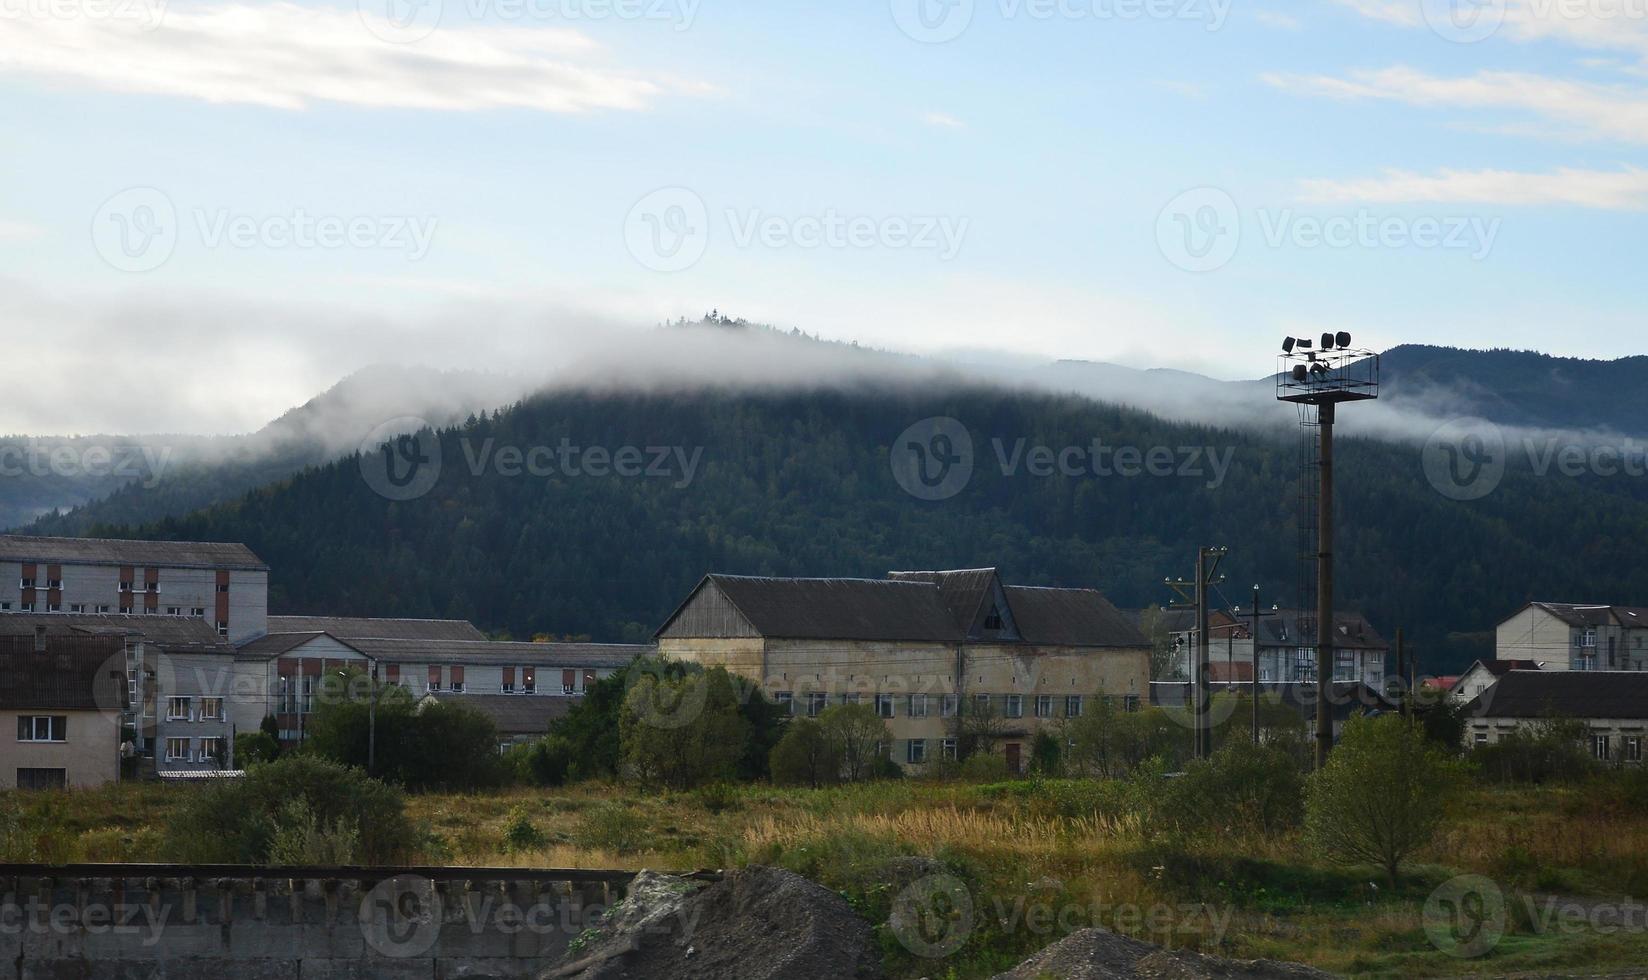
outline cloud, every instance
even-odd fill
[[[1301,182],[1302,198],[1311,203],[1367,203],[1372,204],[1449,203],[1488,204],[1510,206],[1564,205],[1607,210],[1636,211],[1648,210],[1648,170],[1629,166],[1616,172],[1563,168],[1551,173],[1519,172],[1493,169],[1472,171],[1444,169],[1431,176],[1400,170],[1387,170],[1382,177],[1351,179],[1314,179]]]
[[[1348,100],[1387,100],[1425,108],[1522,112],[1542,121],[1541,126],[1525,123],[1515,128],[1548,136],[1648,143],[1648,91],[1638,87],[1580,82],[1531,73],[1500,71],[1482,71],[1467,77],[1440,77],[1402,65],[1375,71],[1354,71],[1343,77],[1270,73],[1261,76],[1268,84],[1294,93]]]
[[[23,222],[0,218],[0,243],[25,241],[37,238],[44,234],[44,229],[38,226]]]
[[[929,112],[924,115],[923,120],[927,125],[944,128],[965,129],[965,123],[951,115],[939,112]]]
[[[1292,15],[1276,11],[1260,10],[1254,14],[1255,20],[1262,24],[1273,28],[1290,31],[1296,31],[1301,30],[1303,26],[1300,20]]]
[[[1640,0],[1482,0],[1476,16],[1494,28],[1492,35],[1523,43],[1551,41],[1582,47],[1633,52],[1638,58],[1648,59],[1648,6]],[[1372,20],[1407,28],[1429,28],[1443,16],[1444,0],[1337,0],[1338,4]]]
[[[599,65],[600,47],[582,33],[560,29],[505,27],[441,28],[412,44],[390,44],[371,31],[365,13],[273,3],[169,9],[159,28],[133,18],[28,16],[0,18],[0,70],[80,83],[106,90],[299,110],[320,102],[366,107],[460,111],[513,108],[562,113],[602,110],[640,111],[668,92],[703,94],[713,90],[706,85],[643,77]]]

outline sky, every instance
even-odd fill
[[[375,361],[516,370],[551,366],[592,340],[644,344],[646,327],[712,309],[825,337],[920,353],[984,350],[1179,368],[1231,379],[1268,373],[1282,335],[1349,330],[1360,347],[1417,342],[1609,358],[1642,353],[1642,220],[1648,205],[1648,0],[874,0],[831,4],[757,0],[360,0],[359,4],[102,0],[0,0],[0,324],[17,384],[0,403],[0,432],[245,432]]]

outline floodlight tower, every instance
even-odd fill
[[[1315,420],[1304,419],[1306,425],[1314,424],[1319,431],[1314,446],[1320,483],[1316,509],[1316,570],[1317,574],[1316,655],[1316,766],[1325,767],[1333,742],[1333,728],[1329,710],[1334,661],[1334,518],[1334,429],[1338,404],[1378,398],[1380,356],[1372,351],[1352,348],[1349,332],[1323,333],[1316,344],[1309,338],[1285,337],[1277,381],[1277,399],[1315,410]]]

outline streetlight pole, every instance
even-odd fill
[[[369,733],[367,775],[371,776],[375,768],[375,744],[376,740],[375,719],[375,711],[377,696],[376,692],[378,671],[378,662],[376,658],[369,658]]]
[[[1257,746],[1260,740],[1259,677],[1259,617],[1260,587],[1256,583],[1253,587],[1253,601],[1251,614],[1252,626],[1250,631],[1251,651],[1251,732],[1253,745]]]

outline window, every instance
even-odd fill
[[[119,585],[118,591],[122,593],[129,593],[133,591],[133,583],[129,581],[121,581]]]
[[[1571,658],[1570,669],[1578,671],[1590,671],[1596,669],[1596,656],[1593,654],[1585,654],[1581,653],[1576,655]]]
[[[190,613],[191,617],[196,618],[204,618],[206,614],[206,611],[204,607],[192,607]]]
[[[78,614],[85,612],[85,604],[81,603],[70,604],[70,612]]]
[[[530,695],[536,693],[535,669],[530,668],[523,668],[522,683],[524,693]]]
[[[32,589],[36,588],[36,580],[33,578],[21,578],[20,589]]]
[[[926,739],[909,739],[907,743],[906,762],[910,764],[923,764],[926,759]]]
[[[48,603],[46,611],[50,613],[59,613],[62,611],[62,607],[60,603]]]
[[[941,740],[941,755],[944,760],[954,761],[957,757],[957,739],[953,738],[946,738]]]
[[[1605,734],[1597,734],[1592,736],[1592,751],[1594,758],[1600,761],[1608,761],[1611,757],[1611,738]]]
[[[1639,735],[1622,736],[1622,757],[1625,762],[1640,763],[1642,759],[1643,738]]]
[[[18,742],[66,742],[66,716],[18,716]]]
[[[1004,713],[1007,718],[1023,718],[1023,700],[1022,695],[1016,694],[1010,694],[1005,696],[1005,709]]]
[[[8,601],[6,602],[0,602],[0,611],[10,611],[12,608],[12,603]]]
[[[1139,711],[1141,706],[1141,699],[1139,695],[1125,695],[1123,698],[1123,710],[1128,713],[1135,713]]]
[[[792,692],[786,691],[775,692],[774,698],[775,704],[780,708],[782,713],[787,716],[794,714],[794,697]]]
[[[191,706],[191,699],[187,697],[173,697],[168,698],[167,721],[190,720]]]
[[[60,590],[62,587],[62,581],[59,579],[47,579],[47,589],[56,589]]]
[[[941,695],[941,717],[945,718],[949,718],[953,717],[957,714],[959,702],[958,696],[953,694]]]
[[[928,718],[928,696],[924,694],[913,694],[908,696],[907,713],[910,718]]]
[[[315,677],[310,675],[305,675],[301,679],[299,708],[301,713],[310,713],[313,709],[314,681]]]
[[[1051,718],[1053,715],[1053,699],[1051,695],[1036,695],[1034,702],[1034,713],[1036,718]]]
[[[852,693],[843,693],[840,697],[840,703],[844,705],[858,705],[861,701],[861,694],[854,692]]]
[[[63,789],[66,785],[66,770],[61,768],[18,768],[16,772],[16,787],[21,790],[36,790]]]
[[[166,761],[172,762],[185,761],[190,761],[190,739],[182,737],[170,737],[166,739],[165,752]]]
[[[1597,631],[1593,629],[1582,631],[1577,637],[1576,646],[1586,648],[1596,648],[1598,644],[1598,636]]]
[[[1001,630],[1004,625],[1004,621],[999,609],[993,606],[990,612],[985,618],[984,623],[984,629],[995,630]]]
[[[222,764],[227,757],[224,751],[224,739],[220,737],[207,737],[199,739],[199,752],[197,761],[204,763]]]
[[[878,716],[884,719],[889,719],[893,718],[895,714],[894,701],[894,696],[890,694],[877,694],[875,697],[875,705]]]
[[[219,697],[202,698],[199,719],[203,721],[212,720],[223,720],[223,699]]]
[[[225,583],[221,583],[216,586],[216,593],[228,593],[230,590],[230,585],[226,581]]]
[[[30,602],[22,602],[19,606],[20,611],[32,613],[36,611],[36,603]]]
[[[1077,718],[1082,715],[1083,707],[1083,695],[1070,695],[1065,698],[1065,716],[1068,718]]]
[[[982,716],[990,714],[992,709],[991,694],[974,694],[974,709],[975,713]]]
[[[821,692],[810,692],[807,696],[807,717],[816,718],[824,711],[827,705],[828,695]]]
[[[107,614],[111,612],[112,607],[107,604],[100,604],[96,606],[96,612],[100,614]]]
[[[1489,735],[1485,732],[1476,732],[1473,736],[1473,744],[1478,747],[1487,745],[1489,742]]]
[[[173,616],[182,616],[182,607],[178,606],[166,606],[166,615]]]

